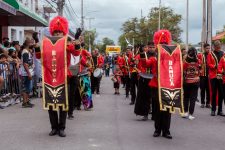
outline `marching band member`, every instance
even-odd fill
[[[152,97],[152,101],[154,101],[155,105],[155,115],[154,119],[155,123],[155,131],[153,135],[154,137],[158,137],[161,135],[161,131],[164,138],[172,139],[170,132],[171,115],[168,109],[165,110],[167,111],[161,111],[160,108],[159,98],[158,83],[159,78],[158,77],[158,61],[156,57],[150,57],[150,58],[146,60],[145,55],[143,52],[144,51],[140,49],[141,54],[140,55],[142,59],[141,61],[145,67],[151,68],[151,69],[153,76],[153,77],[149,83],[149,85],[151,88]],[[160,30],[154,34],[154,41],[155,45],[162,44],[162,45],[166,45],[170,44],[171,40],[171,35],[169,31],[167,30]]]
[[[98,69],[96,68],[102,69],[104,64],[104,59],[102,55],[100,54],[98,49],[97,49],[93,51],[92,58],[94,66],[94,69]],[[96,90],[96,94],[99,95],[100,93],[100,87],[101,77],[94,77],[93,72],[91,75],[91,84],[92,94],[94,94]]]
[[[52,130],[49,134],[49,136],[53,136],[57,134],[61,137],[66,137],[66,135],[64,131],[66,126],[66,122],[67,110],[64,108],[68,106],[66,106],[61,104],[59,106],[56,102],[60,100],[56,100],[52,97],[48,97],[55,103],[50,103],[46,109],[48,109],[49,117],[51,125]],[[50,27],[49,25],[51,35],[53,36],[52,40],[55,40],[52,42],[56,42],[55,39],[66,36],[68,33],[68,23],[67,19],[59,16],[57,16],[50,21]],[[81,53],[79,52],[81,51],[75,50],[75,46],[72,44],[68,45],[67,45],[66,49],[67,59],[67,66],[71,66],[70,65],[71,54],[75,56],[77,56]],[[38,47],[38,43],[39,41],[36,33],[35,35],[34,33],[33,37],[36,43],[35,49],[37,58],[46,57],[46,54],[42,54],[44,53],[43,50],[44,50],[43,48],[41,53],[40,51],[40,47]],[[51,49],[45,49],[45,52],[50,51],[48,52],[49,54],[51,53],[55,55],[57,53],[52,51]],[[68,74],[67,78],[72,75],[70,71],[67,67],[67,74]],[[50,74],[53,74],[55,72],[50,72]],[[59,90],[57,94],[58,95],[60,95]],[[43,66],[49,64],[42,64]],[[46,100],[47,99],[43,99],[45,103]],[[55,65],[55,61],[54,63],[51,65]],[[44,93],[42,94],[46,94],[48,93]],[[57,112],[57,108],[59,109]],[[57,61],[57,60],[58,59],[54,60]],[[57,77],[59,76],[57,75],[56,75]],[[67,95],[66,92],[65,95]],[[60,80],[62,79],[57,79]],[[59,115],[58,113],[59,110]],[[54,110],[53,108],[54,106]]]
[[[223,51],[221,51],[221,45],[220,41],[215,41],[214,44],[214,50],[210,52],[209,53],[207,57],[207,61],[209,68],[209,77],[211,85],[212,95],[212,101],[211,116],[215,116],[216,111],[216,107],[217,93],[218,91],[218,110],[217,115],[224,116],[225,116],[223,112],[222,113],[223,98],[222,85],[220,77],[218,79],[218,73],[217,71],[219,62],[223,55]]]
[[[114,92],[115,95],[120,95],[119,88],[120,88],[121,78],[122,74],[123,76],[121,69],[120,71],[120,67],[117,65],[116,64],[116,68],[114,72],[114,77],[112,79],[114,83],[115,94]]]
[[[126,53],[124,54],[119,63],[120,63],[120,67],[123,73],[124,80],[123,82],[125,83],[126,93],[126,98],[129,98],[130,88],[130,65],[131,51],[130,47],[127,47]]]
[[[93,108],[92,94],[91,89],[90,74],[91,74],[93,62],[92,63],[91,54],[85,49],[84,48],[84,44],[82,41],[81,46],[81,53],[80,58],[81,56],[80,69],[79,79],[80,85],[80,90],[81,100],[83,104],[85,110],[91,110],[89,109]]]
[[[197,56],[197,50],[193,47],[189,49],[186,57],[184,60],[183,64],[184,78],[184,107],[185,113],[183,117],[188,117],[188,119],[192,120],[196,118],[193,116],[195,105],[196,100],[197,102],[198,91],[200,79],[199,77],[200,73],[200,68],[201,64]]]
[[[152,71],[151,73],[151,68],[144,66],[143,61],[142,63],[140,55],[141,54],[137,55],[135,59],[139,60],[138,67],[139,71],[140,69],[138,84],[138,89],[136,101],[134,111],[136,115],[144,116],[143,117],[143,119],[141,119],[145,121],[148,120],[148,115],[150,110],[151,96],[151,87],[149,87],[149,83],[151,79]],[[140,49],[143,48],[145,53],[144,59],[148,60],[148,59],[152,58],[156,59],[156,55],[154,43],[153,42],[149,42],[148,45],[140,47]],[[154,118],[154,114],[152,118],[153,120]],[[153,108],[152,111],[154,112]]]
[[[209,44],[204,44],[204,50],[203,52],[198,54],[198,58],[199,58],[201,63],[200,78],[200,82],[201,98],[201,108],[207,107],[205,108],[210,108],[210,98],[209,81],[208,77],[209,69],[207,63],[207,57],[210,50],[211,49]],[[206,98],[206,102],[205,100]]]
[[[134,105],[135,104],[136,96],[136,89],[138,86],[138,75],[139,71],[137,67],[139,61],[136,59],[135,58],[138,54],[138,48],[140,47],[136,46],[134,48],[134,52],[131,52],[132,56],[130,60],[130,73],[131,75],[130,80],[131,78],[130,83],[131,87],[130,85],[131,97],[131,101],[130,105]]]

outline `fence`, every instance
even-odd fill
[[[5,107],[15,104],[20,102],[20,79],[19,72],[17,66],[15,62],[10,62],[8,63],[0,63],[0,75],[4,82],[0,85],[1,86],[0,89],[0,106]]]

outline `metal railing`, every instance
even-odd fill
[[[8,63],[0,63],[0,73],[1,79],[2,77],[4,81],[1,87],[0,88],[0,106],[4,107],[15,104],[20,102],[20,88],[21,90],[20,84],[21,86],[20,81],[19,70],[15,62],[10,62]]]

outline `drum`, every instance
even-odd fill
[[[115,83],[117,82],[117,81],[116,77],[114,77],[110,79]]]
[[[93,76],[97,78],[101,78],[102,77],[102,73],[103,73],[102,69],[98,68],[96,68],[93,73]]]
[[[141,73],[139,73],[140,77],[147,79],[152,79],[153,78],[153,74]]]
[[[74,65],[71,65],[69,68],[69,69],[71,72],[73,76],[77,76],[79,73],[80,65],[78,64]]]

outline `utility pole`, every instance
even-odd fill
[[[212,45],[212,0],[208,0],[207,7],[207,43],[211,45]]]
[[[91,30],[91,20],[94,20],[96,18],[85,18],[89,20],[89,51],[90,53],[92,49],[91,46],[91,32],[90,34]]]
[[[207,35],[207,31],[205,30],[207,30],[206,19],[206,0],[203,0],[203,11],[202,26],[202,35],[201,46],[203,51],[204,42],[205,44],[207,41],[207,37],[206,39]]]
[[[84,4],[83,6],[83,0],[81,0],[81,28],[83,32],[84,28],[84,6],[83,8]]]
[[[187,3],[185,4],[187,5],[186,10],[186,50],[188,50],[189,45],[188,47],[189,41],[189,0],[186,0]]]
[[[158,25],[158,30],[162,29],[161,28],[161,0],[159,0],[159,12]]]
[[[63,16],[63,8],[65,4],[65,0],[58,0],[57,2],[57,6],[58,14],[59,16]]]

